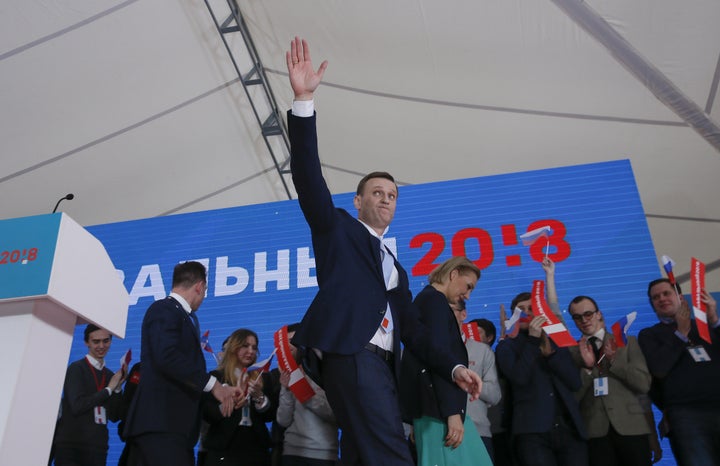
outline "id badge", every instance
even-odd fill
[[[106,408],[102,406],[96,406],[94,409],[94,419],[96,424],[100,424],[104,425],[107,424]]]
[[[599,396],[607,396],[609,393],[608,377],[598,377],[593,379],[594,387],[594,396],[598,397]]]
[[[712,360],[709,355],[703,346],[691,346],[687,348],[690,354],[695,362],[708,362]]]
[[[241,419],[239,423],[240,426],[251,426],[252,424],[251,420],[250,415],[249,405],[247,404],[241,408]],[[249,399],[248,402],[249,404]]]

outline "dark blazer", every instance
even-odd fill
[[[189,315],[174,298],[168,297],[157,301],[148,308],[142,324],[141,349],[142,375],[130,407],[124,431],[125,437],[133,437],[146,433],[179,433],[187,439],[189,446],[193,446],[198,440],[200,417],[200,403],[204,388],[210,377],[206,369],[205,359],[200,346],[199,334]]]
[[[295,345],[343,355],[355,354],[362,350],[378,329],[389,301],[394,323],[394,345],[395,367],[400,368],[400,340],[417,355],[429,363],[433,370],[449,379],[453,367],[461,362],[452,359],[446,350],[432,346],[428,332],[419,322],[418,313],[412,302],[407,274],[396,259],[395,266],[400,277],[397,288],[387,291],[384,280],[380,255],[380,242],[355,218],[346,211],[335,207],[322,173],[318,154],[315,116],[305,118],[295,117],[288,111],[288,125],[292,149],[291,170],[301,209],[311,230],[319,289],[292,341]]]
[[[574,393],[581,388],[580,374],[567,348],[558,348],[552,343],[556,351],[550,357],[543,357],[539,345],[539,338],[529,336],[527,332],[521,332],[514,338],[506,338],[499,343],[496,352],[496,360],[501,371],[510,383],[513,395],[513,409],[512,430],[513,434],[549,432],[555,419],[556,395],[569,416],[568,422],[575,427],[580,437],[586,440],[587,436]]]
[[[718,405],[717,396],[720,386],[720,327],[710,330],[712,344],[705,342],[699,335],[696,323],[693,318],[688,337],[693,344],[703,346],[711,361],[696,363],[688,351],[688,344],[675,335],[676,324],[659,323],[641,330],[637,339],[646,361],[652,380],[650,395],[654,403],[663,411],[674,407],[697,406],[712,406],[716,410]]]
[[[208,431],[203,440],[203,447],[209,451],[228,451],[237,449],[240,445],[232,445],[233,441],[239,441],[245,443],[242,447],[246,449],[251,448],[255,449],[258,453],[244,452],[249,457],[269,455],[271,440],[266,424],[274,420],[277,409],[277,404],[273,405],[270,398],[273,387],[270,374],[263,373],[263,391],[268,400],[268,405],[261,413],[256,409],[254,403],[250,402],[250,417],[252,421],[252,426],[248,427],[239,426],[242,416],[242,409],[236,409],[229,418],[223,417],[219,408],[219,402],[209,393],[205,393],[203,400],[203,418],[209,425]],[[222,374],[216,370],[211,372],[219,381],[224,382]]]
[[[412,352],[408,350],[403,353],[400,382],[400,396],[404,422],[411,423],[415,419],[425,416],[430,416],[445,422],[450,415],[460,414],[464,422],[467,402],[467,394],[455,384],[429,370],[427,366],[419,362]],[[414,301],[420,311],[421,320],[432,333],[435,344],[448,350],[456,360],[468,367],[468,355],[458,323],[445,295],[428,284],[416,297]]]

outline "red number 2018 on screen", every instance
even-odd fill
[[[474,227],[461,229],[452,235],[450,242],[452,256],[458,256],[467,255],[466,250],[470,249],[479,252],[477,257],[469,257],[481,270],[489,267],[494,261],[496,252],[493,244],[491,235],[484,229]],[[555,262],[559,262],[569,258],[571,251],[570,244],[565,240],[566,232],[565,225],[560,221],[552,219],[534,221],[528,226],[527,232],[545,226],[550,226],[551,232],[546,237],[542,237],[529,246],[529,254],[534,261],[541,262],[548,248],[548,257]],[[422,247],[429,243],[429,248],[422,258],[412,268],[410,273],[414,276],[421,276],[429,274],[439,264],[438,260],[445,250],[447,240],[441,234],[434,232],[426,232],[415,235],[411,240],[409,246],[414,249]],[[514,246],[519,244],[519,238],[514,224],[501,225],[502,246]],[[507,267],[522,266],[521,256],[517,254],[504,255]],[[468,248],[469,243],[472,247]]]

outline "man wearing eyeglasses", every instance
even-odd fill
[[[580,369],[582,388],[577,392],[580,403],[580,411],[588,432],[588,453],[590,466],[618,465],[623,466],[649,466],[651,462],[649,438],[650,428],[637,396],[649,392],[651,379],[645,359],[635,337],[627,336],[627,346],[618,347],[613,335],[606,330],[603,316],[593,298],[586,296],[578,296],[569,303],[568,310],[577,327],[583,334],[577,347],[570,348],[573,358]]]

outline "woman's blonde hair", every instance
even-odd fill
[[[474,273],[480,280],[481,271],[474,263],[464,256],[456,256],[447,260],[434,269],[430,274],[428,278],[430,285],[435,283],[439,284],[444,283],[448,280],[449,276],[453,270],[457,270],[461,274],[465,274],[469,272]]]

